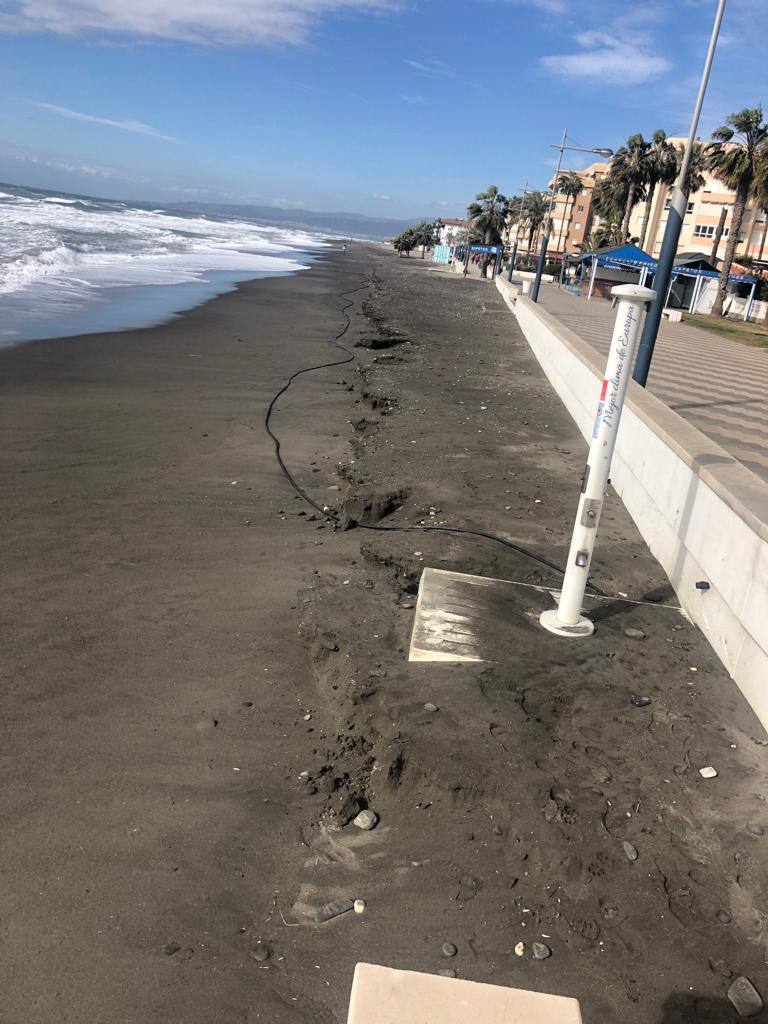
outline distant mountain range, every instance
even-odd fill
[[[163,209],[184,213],[252,220],[271,226],[288,227],[337,236],[382,240],[392,238],[422,218],[415,218],[407,220],[373,217],[347,212],[321,212],[304,209],[288,209],[265,206],[188,202],[162,204]]]

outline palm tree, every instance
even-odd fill
[[[714,141],[709,148],[709,168],[713,174],[735,193],[731,227],[725,254],[721,268],[716,298],[711,312],[712,316],[722,316],[730,273],[747,203],[761,179],[763,165],[768,156],[768,124],[764,123],[762,106],[746,108],[729,116],[724,124],[713,132]]]
[[[624,206],[620,233],[622,242],[628,238],[630,216],[634,206],[645,197],[644,187],[648,177],[648,157],[650,145],[639,132],[629,137],[626,145],[617,151],[612,160],[609,175],[619,185],[625,190],[626,198]]]
[[[521,220],[527,226],[528,234],[527,256],[530,260],[534,239],[545,220],[548,212],[548,199],[541,191],[531,190],[526,192],[523,202]]]
[[[683,188],[684,193],[687,197],[701,190],[705,183],[705,173],[709,168],[709,158],[708,147],[696,140],[690,159]],[[681,165],[685,152],[685,145],[677,146],[678,164]]]
[[[484,244],[488,245],[500,243],[509,210],[509,200],[500,192],[496,186],[489,186],[486,191],[478,194],[475,201],[468,205],[467,212],[475,227],[483,233]],[[488,256],[484,256],[481,270],[482,276],[486,277],[489,260]]]
[[[400,258],[404,255],[409,256],[411,251],[416,247],[417,243],[415,233],[413,228],[409,228],[394,239],[392,244],[394,248],[399,254]]]
[[[765,221],[765,225],[763,230],[757,259],[762,261],[768,233],[768,151],[760,160],[755,185],[755,192],[760,203]]]
[[[594,187],[592,196],[593,206],[600,220],[593,233],[593,239],[597,238],[599,233],[600,243],[597,247],[610,244],[619,244],[623,239],[621,235],[621,224],[627,201],[627,189],[626,185],[609,174],[598,181]]]
[[[619,226],[618,222],[614,224],[601,221],[590,234],[590,235],[581,242],[576,244],[575,249],[582,254],[587,253],[593,253],[602,248],[620,244],[619,237]]]
[[[572,211],[575,199],[583,189],[584,185],[580,175],[570,170],[569,172],[562,173],[555,184],[555,190],[557,194],[561,194],[565,196],[565,207],[561,221],[556,248],[556,252],[560,254],[560,247],[566,218],[568,211],[568,200],[571,199],[571,209]]]
[[[658,185],[670,186],[675,182],[678,172],[677,152],[674,146],[669,143],[665,132],[660,129],[653,133],[653,137],[644,162],[646,171],[645,184],[647,191],[645,206],[638,245],[640,249],[644,248],[654,196]]]
[[[412,229],[415,239],[416,245],[422,247],[421,258],[424,259],[426,250],[434,245],[436,241],[436,225],[426,220],[422,220]]]
[[[722,206],[717,226],[713,238],[713,242],[710,255],[710,261],[715,267],[719,248],[723,235],[728,211],[728,206]]]

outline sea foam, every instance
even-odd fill
[[[121,326],[129,300],[124,289],[137,288],[135,327],[147,322],[141,305],[148,286],[167,289],[167,315],[233,286],[234,282],[256,276],[294,272],[304,268],[306,253],[325,247],[321,238],[305,232],[284,230],[243,220],[179,214],[89,198],[80,199],[20,188],[11,192],[0,192],[0,300],[4,312],[0,344],[32,337],[51,336],[44,331],[68,334],[79,330],[83,322],[104,324],[94,329],[108,329],[110,320],[89,315],[119,297],[123,308]],[[153,323],[164,303],[152,295]],[[202,288],[175,288],[198,283]]]

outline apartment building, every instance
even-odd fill
[[[580,247],[589,236],[596,219],[592,201],[592,192],[596,183],[608,172],[609,164],[597,162],[578,173],[583,183],[583,191],[574,198],[559,194],[555,196],[552,214],[552,229],[548,246],[548,255],[554,258],[556,254],[581,252]],[[519,248],[525,252],[529,243],[529,230],[524,221],[521,225],[509,224],[506,241],[511,245],[517,240]],[[538,249],[538,237],[533,242],[533,250]],[[554,178],[549,184],[551,189],[555,185]]]
[[[450,218],[443,218],[438,240],[440,245],[454,245],[465,241],[470,222],[466,219]]]
[[[690,196],[679,244],[679,251],[697,251],[711,254],[722,209],[726,209],[725,229],[715,256],[721,259],[724,255],[729,236],[735,195],[713,176],[706,174],[703,188]],[[752,199],[746,209],[736,249],[736,257],[747,256],[758,259],[768,259],[768,216],[756,201]],[[648,227],[643,249],[655,257],[659,255],[666,223],[672,188],[661,186],[656,191],[651,207]],[[647,204],[643,201],[635,207],[630,220],[629,235],[639,239]],[[670,138],[670,143],[683,147],[686,140],[681,138]]]

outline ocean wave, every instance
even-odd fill
[[[59,318],[67,308],[80,315],[87,306],[109,300],[109,289],[153,286],[168,287],[206,281],[217,275],[230,282],[267,273],[290,273],[305,268],[304,253],[325,247],[324,240],[305,231],[283,229],[241,220],[188,215],[94,199],[75,198],[20,189],[18,194],[0,192],[0,292],[6,313],[18,323],[25,317],[38,323],[52,309]]]
[[[155,273],[159,283],[166,283],[169,272],[184,280],[207,269],[274,269],[291,266],[298,250],[322,247],[323,241],[305,232],[293,232],[237,220],[214,220],[200,216],[186,217],[165,212],[126,207],[122,209],[90,200],[88,207],[73,199],[46,195],[38,200],[22,195],[0,208],[0,295],[31,286],[37,280],[66,275],[74,269],[91,281],[94,287],[107,287],[136,277],[151,285]],[[280,264],[266,258],[287,257]]]

